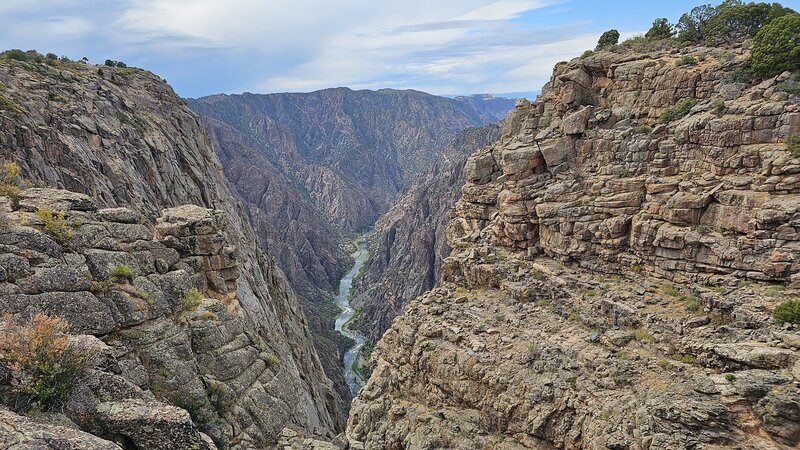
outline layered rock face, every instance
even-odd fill
[[[3,232],[6,276],[2,285],[3,312],[29,313],[39,309],[71,319],[76,331],[102,339],[120,367],[111,373],[126,393],[122,401],[112,394],[99,402],[158,400],[178,405],[192,412],[195,425],[238,449],[274,442],[284,425],[292,424],[313,434],[333,436],[342,425],[341,406],[322,368],[297,299],[277,264],[260,249],[247,217],[228,188],[211,142],[197,118],[159,77],[137,69],[118,69],[63,62],[48,64],[5,60],[0,63],[0,91],[5,101],[0,111],[0,153],[5,160],[16,162],[33,185],[55,187],[90,195],[77,201],[63,191],[24,190],[19,212],[7,214],[20,225]],[[66,211],[66,219],[80,221],[70,247],[56,243],[42,232],[30,211],[43,208]],[[111,265],[129,264],[136,276],[128,286],[95,293],[89,280],[103,281]],[[202,289],[205,298],[196,315],[176,314],[182,296],[191,285]],[[130,419],[119,415],[127,409],[112,407],[103,411],[114,430],[130,426]],[[166,210],[188,203],[220,212],[190,207]]]
[[[723,48],[685,48],[650,54],[599,53],[556,66],[553,76],[535,103],[521,102],[505,122],[500,142],[471,156],[465,167],[466,183],[446,234],[454,252],[443,264],[441,286],[413,301],[382,339],[372,356],[373,375],[352,406],[347,432],[352,448],[532,448],[659,449],[708,448],[788,449],[800,446],[800,335],[795,325],[774,323],[769,314],[779,302],[797,296],[798,244],[795,227],[800,200],[795,185],[800,163],[787,150],[786,139],[800,133],[800,100],[777,87],[790,73],[756,84],[736,83],[734,74],[748,54],[746,46]]]
[[[463,131],[439,153],[436,163],[405,193],[396,202],[377,222],[367,238],[370,244],[370,258],[362,274],[357,278],[355,294],[352,304],[361,310],[357,325],[373,342],[377,342],[394,320],[411,300],[433,288],[440,277],[439,270],[444,259],[449,255],[451,250],[446,241],[445,230],[449,220],[449,212],[459,198],[463,177],[463,167],[468,156],[495,141],[499,136],[499,125],[493,124]]]

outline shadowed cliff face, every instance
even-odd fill
[[[236,303],[241,308],[225,322],[235,342],[222,341],[213,356],[199,357],[186,379],[166,377],[164,391],[152,393],[167,402],[170,394],[189,389],[200,398],[212,398],[214,378],[239,393],[224,417],[224,427],[215,431],[243,447],[262,444],[274,440],[284,425],[296,425],[312,433],[332,435],[342,428],[342,407],[322,369],[304,315],[292,288],[273,259],[261,250],[244,208],[229,190],[211,142],[197,117],[159,77],[138,69],[116,69],[73,63],[41,63],[0,60],[0,65],[0,158],[20,164],[23,176],[37,186],[57,187],[89,195],[99,207],[126,206],[142,215],[119,219],[139,234],[121,236],[123,245],[110,240],[96,244],[101,250],[121,258],[140,257],[147,261],[145,247],[153,235],[144,231],[164,209],[188,203],[221,210],[227,218],[222,236],[226,245],[238,249]],[[169,354],[158,352],[159,345],[170,346],[157,340],[154,348],[147,349],[149,360],[137,360],[139,369],[121,375],[148,389],[141,376],[163,378],[175,367]],[[152,336],[170,336],[172,331],[186,330],[168,317],[154,315],[146,327],[160,327]],[[227,357],[241,365],[241,372],[231,379],[221,373]],[[88,326],[85,331],[106,340],[110,329]],[[266,369],[267,351],[280,360],[279,368]],[[79,309],[81,298],[96,303],[95,295],[88,291],[75,298]],[[215,291],[230,289],[221,278],[214,279]],[[74,265],[81,266],[83,248],[77,248]],[[29,273],[18,273],[17,279],[40,271],[32,267]],[[87,311],[83,321],[100,320]],[[122,225],[103,225],[121,232]],[[181,267],[161,266],[161,270],[177,270]],[[102,222],[107,219],[91,217],[87,220]],[[137,323],[125,323],[125,327],[138,327]],[[45,264],[46,260],[37,259],[35,264]],[[264,353],[252,360],[247,358]]]
[[[494,142],[499,137],[500,127],[496,123],[468,129],[460,133],[445,147],[440,151],[436,161],[392,207],[380,217],[368,238],[371,246],[370,259],[362,274],[357,280],[354,302],[354,306],[361,309],[357,325],[373,342],[377,342],[409,301],[434,287],[439,278],[439,270],[443,260],[450,252],[445,233],[450,211],[458,200],[463,182],[463,166],[470,154]]]
[[[502,448],[506,449],[585,448],[683,449],[692,447],[795,448],[800,444],[800,337],[796,325],[776,323],[770,315],[779,303],[800,295],[800,236],[797,232],[800,207],[800,159],[788,151],[787,139],[800,134],[800,100],[780,85],[797,74],[786,73],[755,84],[735,81],[749,51],[746,43],[722,48],[689,47],[645,54],[599,52],[558,65],[536,102],[520,102],[505,122],[499,142],[470,156],[464,168],[464,185],[445,234],[453,250],[442,266],[440,286],[412,301],[385,334],[373,353],[371,378],[353,402],[347,432],[351,448]]]

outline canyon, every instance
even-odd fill
[[[0,446],[9,448],[141,450],[192,449],[368,450],[377,449],[791,449],[800,447],[800,228],[800,76],[796,69],[761,77],[752,74],[753,39],[736,33],[712,40],[634,38],[622,44],[604,45],[557,65],[535,101],[477,95],[447,98],[410,90],[333,88],[308,93],[219,95],[182,100],[163,79],[143,69],[93,64],[17,51],[0,53],[0,432]],[[51,377],[50,367],[71,373],[65,378]]]

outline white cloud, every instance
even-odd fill
[[[485,92],[531,91],[539,89],[556,61],[568,58],[594,45],[595,36],[588,36],[572,25],[545,29],[524,26],[522,18],[563,0],[411,0],[395,1],[351,0],[121,0],[116,2],[65,0],[37,1],[1,0],[0,11],[18,12],[21,19],[14,23],[0,15],[0,45],[4,40],[18,42],[26,37],[36,47],[49,51],[53,42],[78,55],[89,54],[135,62],[158,71],[176,84],[182,95],[206,94],[218,91],[304,91],[333,86],[414,88],[442,94]],[[209,85],[203,92],[197,92],[200,77]],[[204,67],[202,72],[192,73],[190,66]],[[181,93],[181,83],[194,86]],[[93,47],[94,53],[81,49],[80,45]]]

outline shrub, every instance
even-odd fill
[[[105,60],[104,65],[110,67],[114,67],[116,62],[110,59],[106,59],[108,60]]]
[[[633,129],[633,134],[648,134],[652,133],[653,130],[651,126],[645,125],[639,125]]]
[[[785,92],[790,95],[800,96],[800,81],[792,80],[791,79],[782,82],[776,85],[776,90],[780,91]]]
[[[15,409],[24,412],[32,409],[42,411],[55,409],[66,399],[72,388],[83,376],[94,358],[91,353],[77,349],[68,341],[67,332],[69,325],[63,319],[36,314],[29,323],[20,324],[15,317],[8,315],[2,319],[4,325],[3,332],[0,336],[0,362],[10,374],[10,384],[0,389],[8,389],[9,394],[14,398]]]
[[[63,211],[56,213],[49,209],[41,209],[36,212],[36,214],[43,222],[45,232],[53,237],[55,241],[63,245],[71,239],[73,235],[73,232],[70,226],[68,225]]]
[[[683,55],[680,61],[680,65],[688,65],[692,66],[698,64],[698,59],[695,57],[691,55]]]
[[[184,294],[183,299],[182,305],[184,311],[192,311],[196,309],[202,303],[203,299],[203,295],[198,289],[193,287]]]
[[[689,114],[692,108],[697,104],[697,100],[691,99],[683,99],[675,105],[664,110],[659,118],[659,123],[665,124],[681,118]]]
[[[793,299],[781,303],[777,305],[773,313],[773,317],[777,323],[781,324],[786,322],[794,324],[800,323],[800,299]]]
[[[634,338],[638,341],[644,343],[651,343],[655,342],[655,337],[650,333],[647,330],[640,328],[634,330]]]
[[[787,141],[788,151],[795,157],[800,157],[800,136],[795,135],[788,138]]]
[[[800,70],[800,14],[791,14],[774,20],[760,30],[754,37],[749,63],[755,74],[765,77],[776,75],[786,71]]]
[[[722,116],[725,112],[727,108],[725,102],[722,100],[717,100],[714,104],[714,114],[718,116]]]
[[[619,31],[615,29],[611,29],[603,33],[599,39],[597,43],[596,50],[599,50],[608,48],[618,44],[620,35]]]
[[[21,178],[21,169],[17,164],[11,161],[5,161],[0,169],[0,196],[5,196],[11,199],[13,205],[16,209],[19,198]]]
[[[770,285],[765,289],[764,294],[769,297],[777,297],[781,295],[786,289],[786,287],[781,285]]]
[[[583,52],[580,57],[581,59],[586,58],[590,56],[594,53],[592,50],[587,50]]]
[[[735,375],[731,373],[727,373],[726,375],[725,373],[725,378],[728,382],[732,382],[736,380],[736,376]]]
[[[123,264],[124,265],[117,265],[111,268],[110,273],[111,275],[117,282],[132,281],[134,277],[134,273],[131,267]]]
[[[645,35],[646,39],[651,41],[667,39],[671,38],[674,34],[673,26],[669,23],[668,19],[664,18],[660,18],[655,20],[650,28]]]
[[[276,355],[271,355],[267,357],[266,362],[269,367],[278,366],[280,365],[280,358]]]
[[[673,360],[681,362],[685,364],[692,364],[696,361],[696,357],[690,354],[687,354],[675,353],[670,356]]]
[[[685,303],[685,305],[687,310],[693,312],[699,311],[702,305],[701,305],[700,301],[697,297],[693,296],[685,296],[680,299]]]
[[[678,289],[674,286],[670,284],[665,284],[660,285],[657,290],[658,293],[672,297],[678,297],[679,293]]]

